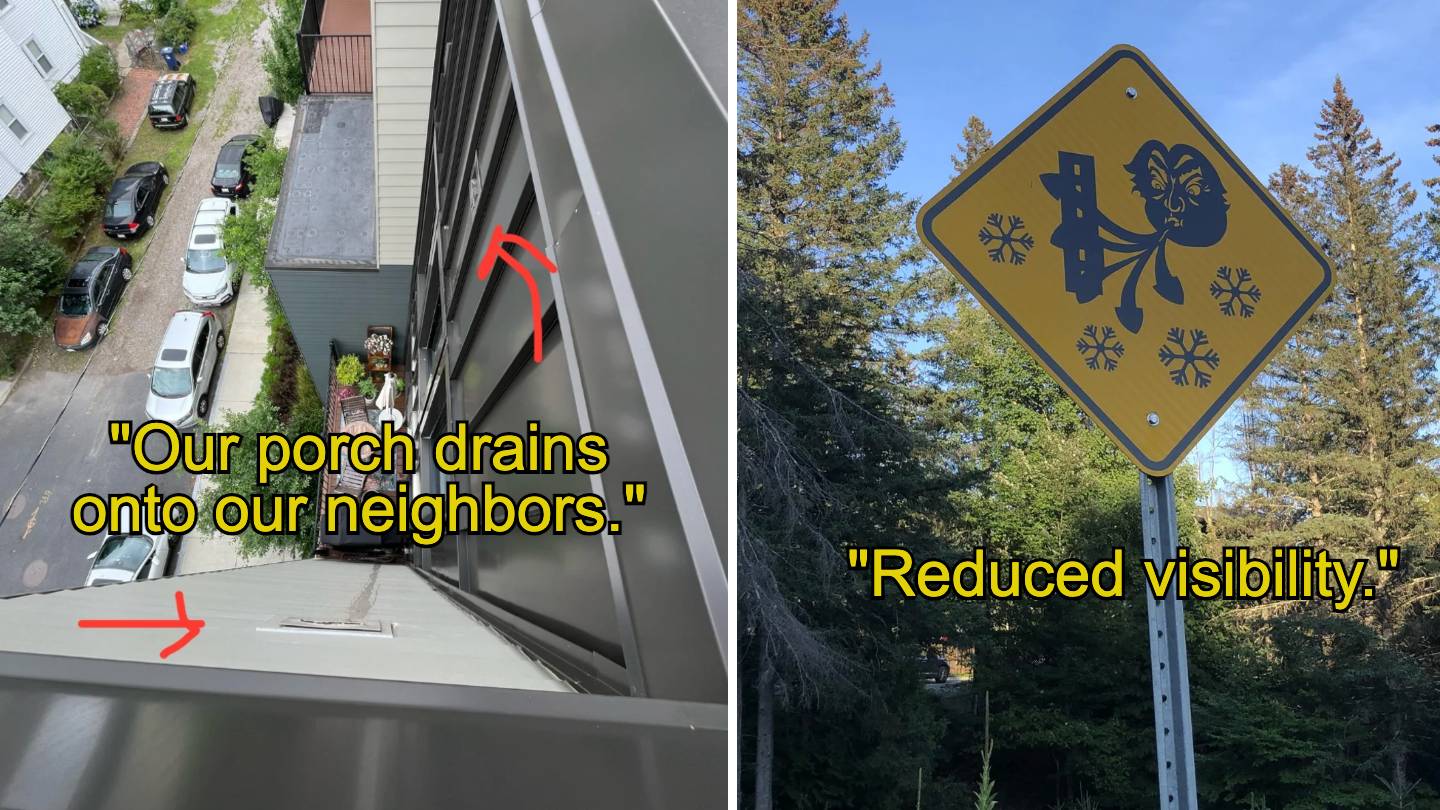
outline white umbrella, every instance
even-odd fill
[[[395,395],[393,382],[394,376],[392,372],[387,372],[385,376],[385,381],[375,400],[375,404],[376,408],[383,411],[388,410],[393,408]]]
[[[375,404],[379,410],[378,421],[385,422],[392,422],[397,430],[404,425],[403,413],[394,408],[395,393],[393,373],[387,372],[381,391],[377,395]]]

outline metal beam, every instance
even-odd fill
[[[1198,810],[1183,603],[1176,596],[1174,579],[1161,600],[1147,594],[1148,637],[1154,709],[1160,810]],[[1142,472],[1140,480],[1144,556],[1158,568],[1177,557],[1178,534],[1173,480],[1171,476],[1154,477]]]

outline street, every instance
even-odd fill
[[[260,132],[263,125],[255,101],[266,89],[266,79],[258,61],[269,24],[262,24],[252,40],[221,49],[224,64],[215,66],[219,80],[204,109],[191,120],[200,129],[184,166],[168,166],[171,180],[151,241],[112,320],[110,334],[89,352],[68,353],[56,348],[47,333],[38,337],[27,367],[17,376],[0,412],[0,442],[6,460],[0,466],[0,596],[82,586],[99,539],[82,536],[70,524],[70,504],[82,494],[137,493],[153,482],[162,494],[189,493],[195,483],[192,475],[177,472],[155,477],[132,464],[127,448],[109,445],[109,420],[143,421],[149,369],[172,313],[190,307],[180,286],[190,225],[199,200],[210,195],[209,176],[220,146],[235,133]],[[216,312],[228,331],[235,307],[233,301]]]

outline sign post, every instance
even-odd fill
[[[1162,600],[1146,595],[1149,651],[1155,724],[1157,770],[1159,781],[1160,809],[1165,810],[1198,810],[1183,604],[1176,596],[1172,581]],[[1178,546],[1174,485],[1172,476],[1155,477],[1141,471],[1140,476],[1142,539],[1146,559],[1163,566],[1164,560],[1175,558]]]
[[[1110,49],[920,209],[916,224],[920,239],[1031,354],[1140,470],[1144,555],[1161,565],[1176,557],[1179,542],[1172,472],[1332,288],[1333,272],[1326,258],[1153,64],[1135,48],[1122,45]],[[1197,794],[1182,605],[1173,590],[1147,602],[1161,810],[1195,810]]]

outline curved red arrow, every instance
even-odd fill
[[[542,362],[542,346],[540,296],[537,283],[528,269],[517,259],[502,248],[507,244],[516,244],[539,262],[553,275],[559,271],[546,255],[523,237],[503,232],[502,226],[496,225],[491,240],[477,267],[477,275],[480,280],[486,279],[498,259],[502,260],[521,275],[530,290],[533,330],[533,358],[536,363]]]
[[[186,611],[183,592],[175,591],[177,619],[79,619],[78,626],[84,629],[163,629],[168,628],[183,629],[187,632],[178,640],[160,652],[159,657],[165,659],[182,648],[199,635],[200,630],[206,625],[203,620],[189,618]]]

